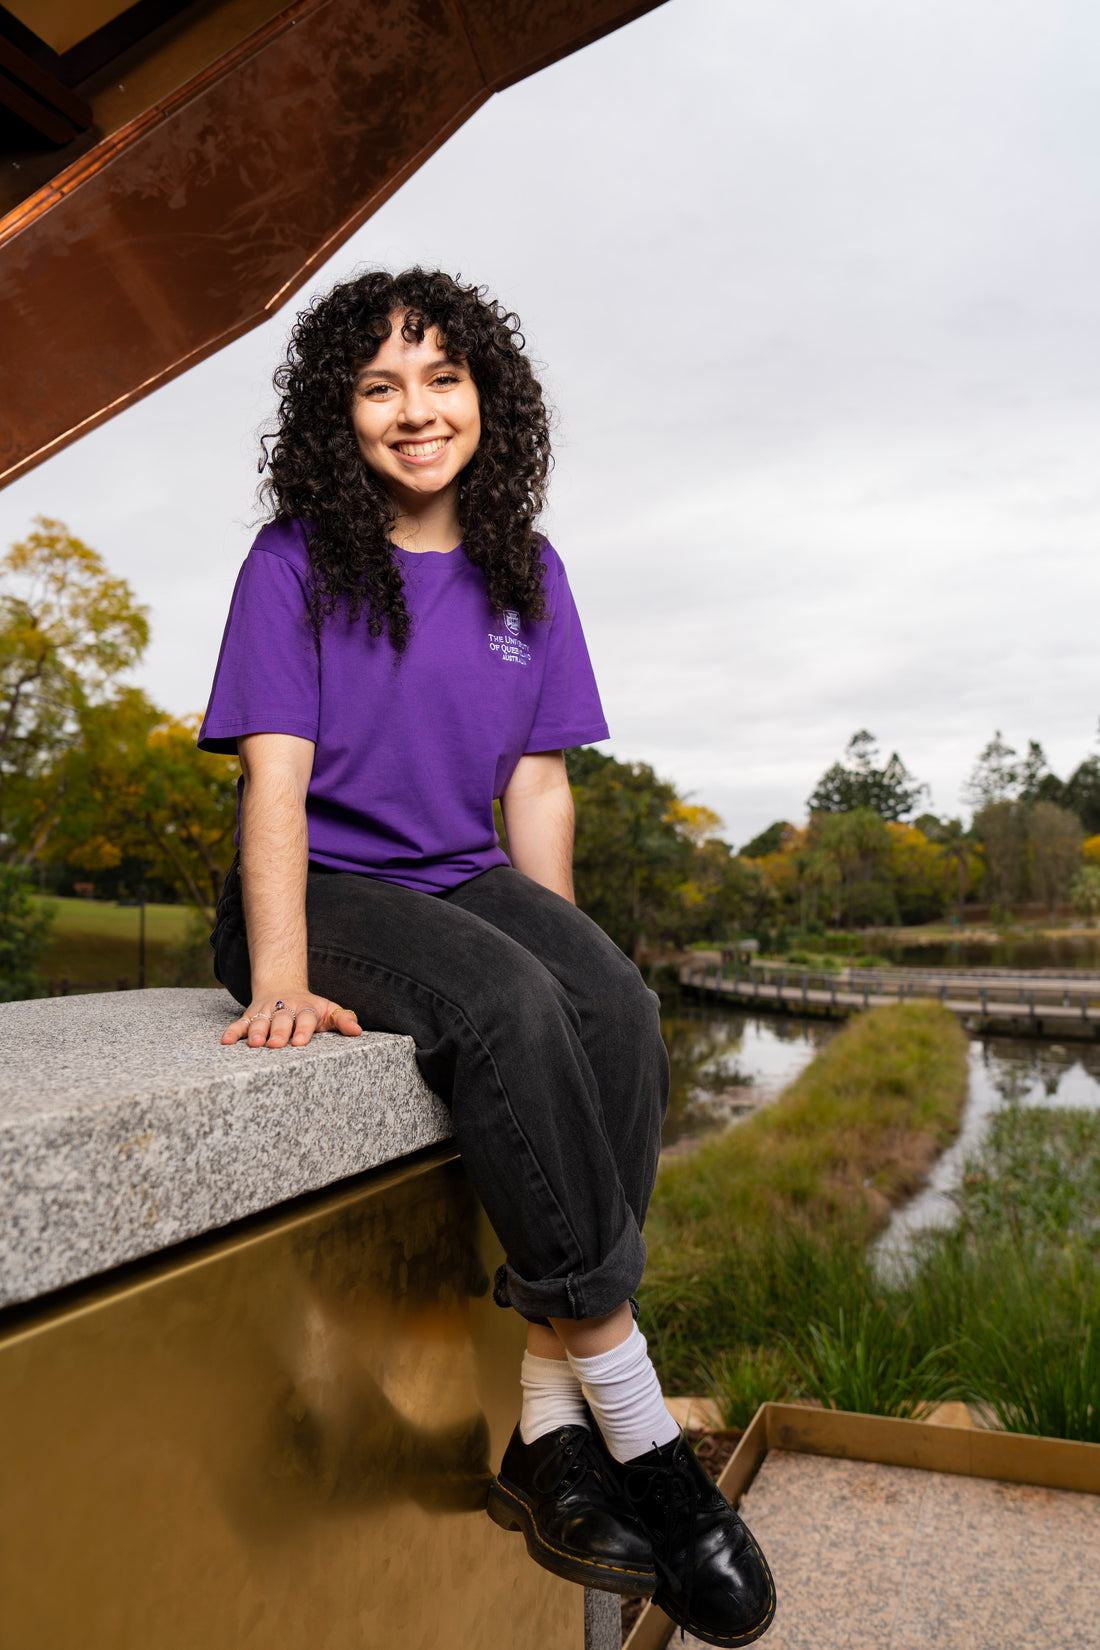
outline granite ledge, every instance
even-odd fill
[[[0,1004],[0,1306],[24,1302],[451,1137],[451,1114],[418,1073],[411,1038],[369,1032],[354,1039],[325,1034],[303,1049],[263,1050],[221,1046],[218,1038],[240,1009],[221,989],[161,989]]]

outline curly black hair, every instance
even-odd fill
[[[540,536],[534,527],[544,503],[551,460],[547,409],[524,350],[518,317],[474,285],[464,285],[444,273],[415,267],[396,275],[377,269],[340,284],[300,313],[274,384],[281,395],[277,430],[265,438],[263,496],[275,520],[302,519],[309,527],[311,619],[318,635],[324,618],[344,602],[353,621],[365,613],[370,635],[379,637],[384,627],[398,656],[407,644],[411,628],[401,573],[389,539],[398,513],[385,487],[361,457],[351,418],[355,378],[392,331],[390,316],[404,311],[403,337],[419,342],[430,328],[438,332],[449,354],[467,363],[479,394],[481,435],[476,452],[459,477],[458,509],[466,557],[484,574],[490,607],[497,615],[510,606],[530,621],[546,616]]]

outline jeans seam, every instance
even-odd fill
[[[307,953],[309,957],[328,958],[349,964],[359,971],[371,971],[378,977],[398,981],[429,1000],[445,1005],[468,1030],[486,1058],[514,1129],[530,1161],[534,1166],[545,1191],[581,1261],[582,1272],[588,1269],[586,1253],[555,1193],[546,1178],[533,1147],[517,1117],[491,1048],[472,1023],[460,1005],[409,975],[337,948],[307,946]]]

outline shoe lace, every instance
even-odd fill
[[[555,1494],[563,1489],[571,1489],[595,1466],[598,1470],[603,1464],[591,1432],[579,1430],[570,1435],[563,1434],[560,1449],[543,1461],[533,1475],[533,1486],[540,1495]]]
[[[673,1594],[685,1620],[690,1620],[695,1578],[695,1545],[693,1527],[701,1499],[701,1489],[694,1476],[681,1466],[681,1451],[691,1447],[682,1440],[668,1462],[624,1469],[623,1491],[628,1504],[633,1511],[642,1501],[655,1502],[664,1510],[663,1529],[654,1544],[654,1565],[668,1589]],[[679,1575],[662,1555],[673,1551],[681,1529],[686,1537],[682,1544],[685,1554],[684,1573]],[[684,1629],[681,1623],[680,1637],[684,1638]]]

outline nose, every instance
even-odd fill
[[[401,423],[419,429],[431,423],[435,416],[434,411],[428,402],[424,387],[414,383],[407,388],[401,407]]]

